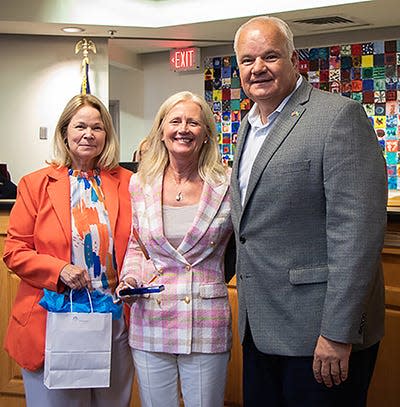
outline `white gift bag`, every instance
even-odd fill
[[[91,313],[80,313],[72,312],[72,289],[70,295],[71,312],[62,313],[48,312],[47,319],[44,373],[44,383],[48,389],[63,389],[109,387],[110,383],[112,328],[112,313],[94,313],[89,291],[88,293],[91,309]]]

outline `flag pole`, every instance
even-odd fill
[[[89,71],[89,63],[90,65],[89,56],[89,52],[96,54],[96,47],[93,41],[84,38],[75,44],[75,55],[82,51],[83,57],[81,65],[82,79],[80,92],[84,95],[86,94],[90,94]]]

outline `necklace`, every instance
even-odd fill
[[[184,198],[183,197],[182,191],[179,191],[176,196],[175,198],[177,202],[178,201],[179,202],[180,201]]]
[[[190,181],[190,177],[185,180],[185,181],[178,183],[172,173],[171,174],[172,179],[176,185],[177,193],[175,197],[175,200],[178,202],[182,201],[184,198],[183,190],[183,186]]]
[[[184,197],[182,192],[182,188],[185,183],[188,182],[187,180],[183,182],[178,184],[175,179],[176,178],[172,177],[176,186],[177,190],[178,190],[176,195],[175,200],[178,202],[182,201]]]

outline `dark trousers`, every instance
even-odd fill
[[[243,348],[243,385],[244,407],[365,407],[366,403],[368,388],[372,375],[379,346],[378,343],[364,350],[352,353],[350,357],[348,379],[342,384],[328,388],[324,385],[317,382],[314,377],[312,367],[313,357],[295,357],[264,354],[255,347],[250,330],[247,327]]]

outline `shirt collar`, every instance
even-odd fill
[[[268,125],[275,116],[281,112],[289,100],[295,92],[300,86],[303,80],[302,74],[298,76],[300,77],[297,80],[296,85],[293,91],[286,97],[282,101],[279,105],[273,112],[268,115],[268,121],[266,124],[262,124],[257,103],[255,103],[251,109],[248,114],[248,120],[250,124],[253,128],[259,128]]]

